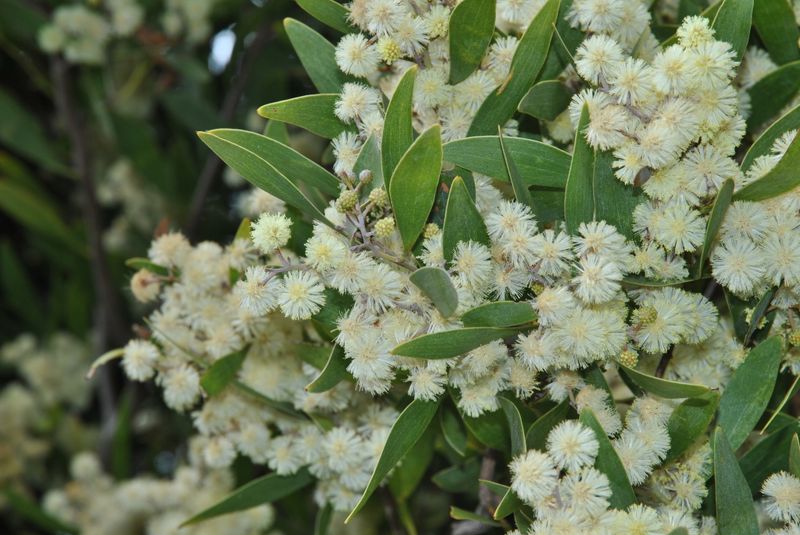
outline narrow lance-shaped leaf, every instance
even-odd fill
[[[390,197],[398,230],[406,250],[410,250],[423,230],[434,202],[442,164],[442,150],[439,124],[435,125],[420,135],[408,149],[397,165],[390,181]]]
[[[450,447],[460,455],[464,456],[466,452],[467,438],[466,433],[462,427],[458,417],[450,408],[444,408],[439,412],[440,425],[444,439]]]
[[[800,50],[798,50],[798,41],[800,34],[792,6],[788,0],[755,0],[753,10],[753,24],[771,57],[776,63],[781,64],[800,59]]]
[[[386,476],[403,458],[422,436],[438,410],[438,402],[429,402],[417,399],[411,402],[402,412],[392,427],[378,461],[367,486],[358,502],[345,521],[347,523],[362,509],[370,497]]]
[[[735,371],[721,397],[717,424],[724,429],[731,447],[737,449],[753,429],[766,408],[774,388],[782,355],[782,343],[780,337],[775,336],[768,339],[751,349],[744,361]]]
[[[753,308],[749,320],[747,330],[746,330],[743,342],[745,346],[748,345],[753,338],[754,334],[762,327],[762,321],[766,315],[768,308],[771,303],[776,292],[776,288],[770,288],[762,296]]]
[[[487,526],[496,527],[502,526],[500,523],[495,521],[490,518],[471,511],[468,511],[455,506],[451,506],[450,511],[450,517],[456,520],[470,521]]]
[[[572,157],[565,189],[565,221],[568,231],[572,234],[576,233],[580,224],[594,220],[593,164],[594,156],[591,148],[585,138],[585,131],[589,122],[589,115],[588,106],[584,104],[576,130]]]
[[[498,136],[502,157],[509,177],[511,182],[515,197],[518,202],[533,209],[533,203],[530,192],[527,185],[523,180],[512,158],[506,149],[502,132],[502,128],[498,127]]]
[[[431,301],[444,318],[450,317],[455,311],[458,305],[458,294],[447,272],[440,268],[432,267],[422,267],[409,276],[409,280],[423,292]]]
[[[521,329],[507,328],[472,327],[439,332],[419,336],[397,346],[390,352],[395,355],[429,359],[445,359],[454,357],[486,344],[518,333]]]
[[[566,418],[570,409],[569,400],[565,399],[540,417],[530,426],[526,433],[526,442],[529,448],[543,450],[545,449],[547,436],[553,428]]]
[[[761,429],[760,434],[765,434],[772,424],[779,416],[784,415],[782,412],[789,400],[794,398],[800,388],[800,375],[794,377],[794,380],[779,403],[775,408],[771,410],[772,414],[768,420]]]
[[[318,510],[315,520],[314,531],[314,535],[328,535],[333,513],[333,506],[328,502],[323,507]]]
[[[789,458],[788,464],[790,473],[800,479],[800,441],[797,433],[794,433],[791,440]]]
[[[524,502],[515,494],[511,488],[507,488],[506,492],[497,506],[493,515],[493,518],[497,520],[504,518],[516,512],[524,506]]]
[[[399,162],[413,142],[414,131],[412,121],[413,92],[417,70],[415,65],[406,71],[398,84],[386,109],[383,132],[381,140],[381,155],[384,180],[390,180]],[[390,181],[386,189],[391,196]]]
[[[635,502],[635,496],[623,466],[613,446],[605,432],[590,409],[584,409],[580,415],[580,421],[585,425],[593,430],[598,441],[599,447],[595,467],[607,476],[612,493],[609,502],[611,507],[617,509],[623,509]]]
[[[461,177],[456,177],[452,182],[445,210],[444,225],[442,239],[443,257],[448,261],[452,260],[454,252],[459,242],[465,242],[472,241],[486,245],[489,245],[489,237],[484,221],[467,189],[466,185]]]
[[[796,172],[800,164],[800,135],[796,135],[783,156],[774,167],[763,176],[739,190],[734,196],[734,200],[760,201],[774,197],[792,190],[800,184],[800,173]]]
[[[515,456],[524,454],[527,450],[525,431],[521,416],[518,408],[507,398],[500,396],[498,399],[501,407],[504,413],[509,427],[510,435],[511,454]]]
[[[740,468],[733,450],[726,437],[727,431],[718,427],[714,434],[714,465],[716,516],[719,532],[728,535],[758,535],[759,529],[751,492],[746,480]]]
[[[449,25],[450,77],[450,84],[454,85],[464,80],[479,66],[490,43],[494,32],[495,22],[495,0],[464,0],[455,7],[450,16]]]
[[[787,131],[800,127],[800,104],[787,112],[781,117],[769,126],[749,148],[742,162],[742,171],[746,172],[757,157],[768,154],[775,140]],[[447,154],[447,145],[445,145],[445,158]]]
[[[733,196],[734,184],[733,180],[727,179],[722,185],[718,192],[708,219],[705,235],[704,242],[702,246],[700,258],[698,262],[697,275],[701,276],[704,265],[709,256],[713,244]]]
[[[248,346],[240,350],[227,355],[217,360],[205,371],[200,380],[200,383],[206,393],[212,397],[218,394],[228,386],[236,377],[243,363],[249,349]]]
[[[700,396],[706,394],[710,389],[703,385],[678,382],[664,379],[647,374],[624,366],[620,366],[620,370],[624,373],[643,389],[658,396],[666,398],[683,398]]]
[[[219,516],[249,509],[267,503],[273,502],[291,494],[308,485],[315,479],[304,468],[294,474],[287,476],[280,476],[276,474],[267,475],[252,481],[237,489],[227,497],[218,503],[194,516],[181,525],[184,526],[193,524]]]
[[[667,423],[667,428],[670,438],[670,448],[665,463],[676,459],[690,448],[706,432],[718,406],[720,397],[719,393],[711,391],[699,396],[684,400],[672,413]]]
[[[483,304],[469,310],[462,315],[461,320],[465,327],[510,327],[530,323],[536,320],[536,314],[528,302],[498,301]]]
[[[752,108],[747,120],[748,131],[755,131],[779,113],[791,100],[798,92],[798,79],[800,79],[800,59],[781,66],[777,69],[767,74],[748,89]]]
[[[349,33],[356,31],[348,22],[349,11],[344,5],[334,0],[296,0],[297,4],[306,12],[316,19],[330,27],[342,33]]]
[[[331,389],[348,377],[347,366],[344,356],[344,350],[338,345],[334,345],[327,361],[319,376],[306,386],[306,391],[313,393],[321,393]]]
[[[749,37],[753,10],[753,4],[754,0],[723,0],[723,1],[712,22],[712,27],[715,31],[715,39],[730,43],[736,55],[737,61],[741,60],[747,45]]]
[[[258,108],[258,114],[262,117],[298,126],[327,139],[332,139],[345,131],[355,131],[353,127],[342,122],[334,113],[335,102],[339,99],[339,93],[322,93],[320,94],[306,95],[264,105]]]
[[[335,60],[335,47],[324,37],[308,26],[292,18],[286,18],[283,23],[287,34],[297,55],[317,90],[322,93],[335,93],[341,90],[344,81],[344,77]]]

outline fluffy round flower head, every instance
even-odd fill
[[[622,50],[617,42],[604,35],[594,35],[584,40],[576,52],[575,59],[575,65],[578,72],[584,79],[594,84],[607,80],[610,74],[615,71],[623,60]]]
[[[625,0],[577,0],[573,2],[568,15],[568,18],[573,25],[578,24],[582,29],[597,33],[610,32],[619,25],[621,19],[620,15],[623,9]]]
[[[531,252],[538,259],[537,266],[539,274],[546,276],[559,276],[569,269],[569,263],[573,260],[572,245],[570,237],[563,232],[556,233],[551,229],[547,229],[541,233],[534,236],[531,245]]]
[[[324,303],[324,286],[316,275],[308,271],[290,271],[283,278],[281,291],[277,298],[283,314],[292,319],[307,319],[318,312]]]
[[[603,221],[593,221],[588,223],[581,223],[578,229],[578,236],[573,238],[577,254],[581,256],[591,253],[605,256],[609,258],[615,258],[631,253],[631,246],[626,242],[626,238],[616,230],[616,228]]]
[[[514,233],[521,232],[527,232],[535,229],[536,224],[532,210],[528,206],[518,202],[512,201],[502,201],[497,208],[497,210],[493,211],[486,215],[486,225],[491,238],[498,240]]]
[[[412,369],[409,375],[409,394],[416,399],[421,399],[427,401],[433,401],[443,394],[447,378],[437,370],[428,366],[419,366]]]
[[[565,469],[571,472],[592,464],[598,452],[599,444],[593,431],[576,420],[565,420],[559,424],[547,435],[547,450],[559,469]]]
[[[651,473],[656,460],[654,456],[647,446],[641,439],[634,435],[628,433],[613,441],[614,448],[625,470],[629,480],[632,485],[639,485],[643,483]]]
[[[656,510],[645,505],[636,503],[631,505],[626,511],[617,511],[615,519],[613,523],[613,533],[620,535],[660,535],[664,533],[664,528]]]
[[[335,104],[334,112],[338,118],[345,122],[349,122],[363,117],[376,109],[380,99],[380,93],[375,89],[359,83],[345,83],[343,87],[340,95]]]
[[[164,391],[163,393],[166,404],[175,410],[181,412],[191,407],[196,401],[200,395],[200,379],[196,370],[187,364],[183,364],[164,373],[159,376],[159,381],[163,387]]]
[[[515,493],[524,501],[530,504],[535,504],[549,495],[555,487],[558,477],[558,472],[552,458],[546,453],[536,450],[530,450],[525,453],[514,458],[509,466],[512,475],[511,486]]]
[[[275,214],[265,213],[260,216],[258,220],[251,225],[251,238],[255,246],[264,254],[270,254],[276,249],[285,246],[291,236],[291,220],[283,214]]]
[[[628,141],[614,150],[615,161],[611,164],[615,170],[615,176],[622,182],[628,185],[632,185],[646,164],[641,148],[637,143]]]
[[[579,413],[586,409],[590,409],[594,414],[606,434],[610,436],[614,435],[622,428],[622,422],[606,391],[590,385],[583,385],[580,391],[575,398],[576,409]]]
[[[658,222],[653,229],[653,237],[669,251],[673,251],[678,254],[694,251],[698,246],[702,244],[705,237],[706,222],[697,211],[683,204],[677,203],[672,203],[664,209],[663,213]]]
[[[176,232],[169,232],[160,236],[153,241],[148,251],[148,257],[156,264],[167,267],[181,266],[191,251],[191,245],[183,234]]]
[[[158,359],[159,355],[158,349],[153,343],[142,340],[131,340],[126,345],[123,352],[123,358],[122,362],[125,373],[131,379],[137,381],[145,381],[151,379],[155,373],[154,367]]]
[[[763,255],[750,240],[740,238],[738,239],[729,239],[715,247],[711,256],[711,264],[714,277],[719,283],[738,295],[746,296],[751,294],[766,272]]]
[[[446,103],[450,96],[450,87],[447,83],[447,73],[441,69],[435,68],[421,70],[416,76],[414,88],[414,101],[422,106],[435,107]]]
[[[572,510],[590,516],[595,516],[600,514],[608,508],[611,491],[607,476],[595,468],[586,466],[580,470],[569,473],[561,482],[559,489],[565,501]]]
[[[478,242],[459,242],[454,253],[452,265],[454,270],[457,274],[459,279],[463,284],[471,289],[479,291],[484,288],[491,279],[492,269],[491,253],[485,246],[479,243]]]
[[[155,300],[159,295],[161,288],[160,279],[152,272],[144,268],[142,268],[135,273],[131,279],[130,284],[131,291],[134,296],[139,302],[146,303]]]
[[[544,288],[536,297],[533,303],[533,307],[537,312],[538,321],[540,325],[545,326],[553,325],[561,321],[569,315],[573,311],[577,304],[572,294],[567,287],[562,286],[551,288]]]
[[[601,150],[607,150],[616,148],[626,143],[629,138],[625,135],[630,129],[632,124],[631,117],[628,112],[623,106],[615,105],[610,105],[600,108],[596,108],[590,112],[590,121],[586,133],[586,139],[591,146]]]
[[[453,95],[457,104],[463,109],[473,115],[496,86],[496,82],[484,71],[478,70],[471,74],[463,81],[453,87]]]
[[[426,25],[426,32],[432,40],[440,37],[444,37],[447,33],[449,28],[450,10],[447,6],[441,5],[433,5],[425,15],[424,18]]]
[[[516,345],[516,351],[518,356],[524,365],[529,369],[535,371],[543,371],[553,366],[556,361],[557,346],[554,339],[550,333],[544,333],[532,332],[526,335],[520,335]]]
[[[399,18],[395,29],[391,35],[398,43],[401,49],[406,55],[411,56],[419,54],[428,43],[427,26],[425,22],[422,18],[410,14],[406,14]]]
[[[610,93],[618,98],[622,104],[634,106],[649,101],[653,95],[653,73],[652,68],[640,59],[628,58],[616,64],[609,74]]]
[[[652,63],[654,73],[653,80],[655,88],[660,92],[666,94],[677,94],[682,92],[687,88],[691,81],[691,76],[689,62],[689,54],[681,45],[672,45],[657,54]]]
[[[594,254],[590,254],[580,260],[579,275],[574,278],[572,282],[576,285],[575,293],[583,302],[596,304],[606,302],[614,298],[619,290],[623,274],[618,265],[602,256]]]
[[[724,180],[729,178],[736,179],[740,172],[735,161],[721,153],[712,146],[701,145],[688,152],[683,161],[689,174],[699,183],[700,190],[703,194],[714,193],[718,190]]]
[[[407,8],[400,0],[369,0],[366,4],[366,10],[365,17],[367,24],[367,29],[372,33],[376,35],[382,35],[392,33],[397,27],[403,17],[407,12]]]
[[[770,517],[776,521],[797,523],[800,522],[800,480],[794,476],[784,471],[781,471],[773,474],[763,482],[761,491],[765,497],[764,502],[765,510]]]
[[[730,78],[734,75],[737,64],[734,53],[730,44],[724,41],[711,41],[699,45],[690,51],[689,62],[690,72],[694,82],[706,88],[718,88],[728,83]]]
[[[700,16],[690,16],[684,18],[676,33],[680,45],[687,48],[694,48],[712,41],[714,37],[714,31],[709,25],[709,21],[706,17]]]
[[[800,236],[796,231],[779,237],[774,235],[769,236],[762,245],[762,253],[765,259],[766,273],[767,278],[775,285],[780,285],[782,281],[789,286],[797,286],[800,282]]]
[[[720,235],[723,240],[730,238],[745,237],[757,243],[761,241],[766,235],[769,228],[770,222],[769,216],[760,203],[741,201],[735,201],[729,206],[720,229]]]
[[[360,34],[346,34],[336,46],[335,57],[337,64],[342,71],[349,74],[360,77],[366,77],[373,73],[377,70],[380,59],[380,54],[375,46],[369,43],[366,37]]]
[[[358,157],[362,144],[357,134],[349,131],[344,131],[332,140],[331,144],[336,161],[334,164],[334,171],[339,175],[351,174]]]
[[[279,280],[275,277],[269,277],[269,273],[265,267],[260,265],[247,267],[245,274],[245,279],[238,282],[234,288],[234,293],[239,300],[240,306],[249,312],[258,316],[262,316],[266,314],[276,306],[277,293],[280,287]]]

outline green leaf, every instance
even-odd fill
[[[237,489],[222,501],[199,513],[183,523],[181,527],[193,524],[219,516],[249,509],[266,503],[270,503],[290,495],[313,482],[314,478],[304,468],[294,474],[287,476],[280,476],[276,474],[270,474],[254,480]]]
[[[42,320],[45,316],[44,304],[38,294],[35,284],[29,275],[34,275],[29,268],[24,265],[17,255],[9,242],[4,240],[0,244],[0,289],[5,305],[25,322],[29,328],[41,332],[44,328]]]
[[[285,124],[279,121],[272,120],[268,120],[264,129],[264,135],[269,138],[288,146],[290,145],[288,130]]]
[[[333,388],[348,377],[347,367],[347,363],[344,357],[344,350],[338,345],[334,345],[327,361],[319,376],[306,386],[306,391],[313,393],[320,393],[325,392]]]
[[[320,508],[315,519],[314,530],[314,535],[328,535],[333,513],[333,506],[328,502],[326,502],[324,507]]]
[[[297,4],[310,15],[324,24],[342,33],[349,33],[356,31],[348,22],[349,11],[345,6],[334,0],[296,0]]]
[[[798,40],[800,36],[792,7],[788,0],[755,0],[753,10],[753,24],[769,54],[777,64],[781,64],[800,59],[800,52],[798,48]]]
[[[491,41],[494,32],[495,22],[495,0],[464,0],[457,5],[450,15],[449,28],[450,72],[449,84],[454,85],[466,79],[480,64]]]
[[[734,184],[733,180],[727,179],[719,190],[716,197],[708,219],[704,241],[701,251],[700,258],[697,265],[697,275],[701,275],[705,263],[708,258],[713,244],[733,196]]]
[[[332,348],[327,345],[319,345],[311,343],[303,343],[295,345],[295,354],[302,360],[319,370],[323,370],[329,360]]]
[[[406,250],[410,250],[424,228],[434,202],[442,165],[442,150],[439,124],[427,130],[415,140],[397,164],[390,182],[390,197],[398,230]]]
[[[735,371],[721,397],[717,424],[725,430],[731,446],[736,449],[741,445],[757,423],[766,408],[774,388],[782,355],[782,343],[780,337],[774,336],[762,342],[751,350],[745,359]]]
[[[776,139],[786,132],[800,127],[800,105],[793,108],[769,126],[759,137],[748,150],[742,162],[742,169],[745,173],[758,157],[769,153],[773,144]]]
[[[566,418],[569,412],[570,408],[569,400],[566,399],[539,417],[529,428],[526,434],[526,442],[530,449],[536,449],[544,451],[546,448],[546,440],[548,435],[553,428]]]
[[[714,436],[714,463],[716,518],[719,532],[728,535],[755,535],[759,534],[757,518],[750,489],[737,461],[734,451],[726,437],[727,431],[723,432],[723,428],[717,427]]]
[[[507,450],[510,441],[509,430],[506,421],[500,411],[486,412],[477,417],[471,417],[461,413],[462,419],[468,430],[479,442],[487,447],[503,451]]]
[[[521,99],[533,84],[542,67],[547,56],[559,9],[559,0],[548,0],[536,15],[520,39],[511,64],[509,76],[500,87],[486,98],[474,118],[469,130],[468,136],[486,135],[494,133],[498,126],[502,127],[512,117],[518,106]]]
[[[366,194],[374,189],[384,186],[385,181],[382,168],[381,154],[379,142],[374,135],[370,135],[362,146],[355,164],[353,168],[354,175],[357,176],[364,170],[369,170],[372,174],[372,180],[361,190]]]
[[[505,415],[509,427],[510,433],[511,454],[515,456],[524,454],[528,449],[526,443],[526,438],[525,431],[521,415],[515,404],[503,396],[499,396],[498,401]]]
[[[765,433],[777,417],[783,413],[781,412],[789,400],[793,398],[800,388],[800,375],[797,375],[782,399],[776,407],[771,410],[772,414],[766,423],[762,428],[760,432],[761,434]]]
[[[796,477],[800,478],[800,441],[796,432],[792,436],[788,464],[790,473]]]
[[[667,428],[670,438],[670,448],[664,463],[669,463],[679,457],[691,447],[706,431],[718,406],[720,397],[719,393],[711,391],[699,396],[686,399],[672,412],[667,424]]]
[[[643,389],[653,394],[661,397],[670,399],[685,398],[701,396],[709,392],[709,387],[702,385],[679,382],[660,378],[620,365],[620,370],[624,373]]]
[[[467,437],[458,417],[453,411],[447,408],[443,408],[439,414],[440,425],[443,437],[449,446],[457,453],[462,456],[466,455],[467,441]]]
[[[520,112],[542,120],[551,121],[555,120],[567,107],[571,101],[571,97],[574,92],[557,80],[545,80],[539,82],[533,86],[523,98],[518,107]]]
[[[622,279],[624,284],[636,287],[651,288],[660,288],[672,286],[681,286],[687,283],[696,281],[701,279],[697,278],[681,279],[665,281],[659,280],[652,280],[639,276],[627,276]]]
[[[450,517],[456,520],[462,520],[476,522],[483,525],[497,527],[501,526],[501,524],[489,518],[479,514],[459,508],[455,506],[451,506],[450,511]]]
[[[412,122],[413,92],[417,70],[416,66],[412,66],[405,73],[398,84],[386,109],[383,132],[381,140],[381,152],[383,177],[390,180],[387,189],[391,197],[391,179],[400,161],[412,144],[414,133]]]
[[[82,254],[86,247],[81,240],[67,225],[63,220],[50,199],[8,180],[0,179],[0,212],[4,212],[25,228],[37,234],[54,239],[67,248],[70,252]]]
[[[320,93],[335,93],[341,91],[345,78],[338,66],[335,59],[335,46],[317,32],[308,26],[292,18],[285,18],[284,27],[293,47],[305,70]]]
[[[134,257],[135,258],[130,258],[125,261],[126,266],[137,270],[142,269],[146,269],[156,274],[163,276],[168,276],[170,272],[168,268],[156,264],[146,258]]]
[[[484,222],[462,178],[456,176],[451,185],[446,205],[443,228],[442,245],[444,257],[447,261],[451,261],[458,243],[471,241],[485,245],[489,245],[489,236]]]
[[[206,393],[211,397],[215,396],[224,390],[236,377],[243,363],[250,346],[246,346],[245,348],[222,357],[213,363],[203,374],[200,380],[200,383]]]
[[[789,456],[792,432],[796,429],[796,420],[792,426],[776,431],[765,437],[748,450],[739,460],[739,465],[748,483],[751,493],[758,493],[765,479],[777,471],[789,469]]]
[[[584,104],[576,130],[572,158],[565,188],[565,223],[570,234],[576,233],[579,225],[593,220],[595,208],[594,204],[593,171],[594,156],[591,148],[585,138],[585,131],[589,122],[589,115],[588,106]]]
[[[423,292],[431,301],[444,318],[448,318],[454,313],[458,305],[458,294],[447,272],[440,268],[432,267],[422,267],[409,276],[409,280]]]
[[[743,342],[745,346],[749,345],[755,333],[759,330],[762,320],[765,316],[769,306],[776,292],[776,288],[769,288],[759,300],[752,310]]]
[[[498,136],[501,152],[506,169],[511,182],[515,198],[520,203],[532,208],[534,206],[528,186],[523,180],[512,158],[505,147],[504,138],[502,134],[502,128],[498,127]]]
[[[469,327],[419,336],[397,346],[390,352],[394,355],[429,359],[446,359],[461,355],[490,342],[504,338],[518,333],[521,329],[509,328]]]
[[[213,128],[223,122],[216,110],[207,99],[196,91],[183,88],[177,88],[162,93],[159,98],[161,102],[172,117],[189,131],[205,130]]]
[[[465,327],[510,327],[530,323],[536,321],[536,315],[530,304],[526,302],[499,301],[486,303],[473,308],[464,313],[461,318],[462,322]]]
[[[756,82],[748,91],[751,98],[751,113],[747,120],[748,131],[757,131],[762,125],[776,116],[792,99],[798,92],[798,79],[800,75],[800,61],[794,61],[783,65],[768,74]]]
[[[258,145],[252,144],[253,138],[243,143],[236,138],[231,138],[227,135],[227,131],[198,132],[201,140],[210,148],[229,166],[252,184],[269,193],[279,198],[288,204],[306,213],[328,225],[334,227],[324,216],[319,208],[300,191],[296,185],[258,154]]]
[[[689,535],[688,529],[681,527],[677,528],[676,528],[669,532],[669,535]]]
[[[324,289],[325,301],[325,305],[317,314],[312,317],[312,321],[321,333],[325,339],[330,340],[334,339],[338,320],[353,307],[354,301],[352,297],[348,294],[343,294],[331,288]]]
[[[413,495],[431,463],[434,452],[435,426],[428,426],[425,432],[404,457],[401,464],[393,471],[387,483],[397,502],[403,502]]]
[[[431,477],[431,481],[438,487],[443,490],[450,493],[460,493],[476,495],[478,492],[478,480],[480,469],[480,464],[477,457],[473,456],[466,460],[464,464],[452,466],[439,471]]]
[[[726,41],[732,45],[733,50],[736,54],[737,61],[741,60],[748,43],[753,11],[753,0],[723,0],[723,1],[712,22],[712,27],[715,31],[715,37],[717,40]]]
[[[580,421],[593,430],[599,443],[599,447],[595,464],[595,468],[607,475],[612,493],[609,502],[611,507],[617,509],[624,509],[636,501],[634,493],[626,474],[625,470],[613,446],[605,432],[590,409],[584,409],[580,415]]]
[[[515,494],[511,488],[509,488],[498,504],[493,516],[497,520],[504,518],[520,510],[524,505],[521,499]]]
[[[367,486],[358,502],[344,522],[347,523],[362,509],[372,494],[382,482],[385,477],[407,454],[422,436],[436,413],[440,402],[428,402],[415,399],[405,408],[393,425],[381,454]]]
[[[616,178],[613,171],[612,164],[614,160],[612,153],[605,151],[594,153],[593,178],[593,186],[595,210],[595,220],[604,221],[616,227],[618,231],[633,240],[636,236],[633,230],[633,214],[636,207],[642,200],[641,190],[624,184]]]
[[[760,201],[777,196],[792,190],[800,184],[800,173],[796,172],[800,164],[800,135],[794,137],[794,139],[783,156],[773,168],[762,177],[747,185],[733,195],[735,200]]]
[[[9,488],[3,491],[5,503],[9,508],[33,524],[44,530],[58,534],[64,533],[73,534],[78,534],[79,530],[75,527],[48,513],[37,503]]]
[[[532,139],[512,137],[504,137],[504,143],[509,155],[513,160],[526,184],[546,187],[563,188],[570,165],[570,155],[562,150],[547,144]],[[509,183],[510,178],[503,162],[501,149],[496,135],[465,138],[449,142],[444,145],[444,160],[474,172],[478,172]]]
[[[339,97],[339,93],[322,93],[320,94],[307,95],[264,105],[258,108],[258,114],[265,118],[295,125],[324,138],[332,139],[345,131],[355,131],[353,127],[342,122],[334,113],[335,102]]]

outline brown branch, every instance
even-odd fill
[[[255,66],[257,58],[266,46],[274,37],[271,27],[271,23],[268,19],[262,24],[248,48],[242,52],[232,84],[225,97],[220,112],[220,118],[223,125],[230,123],[246,87],[247,82]],[[184,228],[187,235],[191,237],[195,233],[206,199],[217,176],[222,166],[222,161],[212,152],[208,157],[198,179],[190,205]]]

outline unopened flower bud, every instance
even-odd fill
[[[130,284],[131,291],[136,299],[141,302],[145,303],[156,299],[160,292],[160,279],[153,273],[143,267],[135,273],[131,279]]]
[[[424,233],[423,234],[425,239],[431,238],[440,232],[440,227],[435,223],[428,223],[424,229]]]
[[[638,323],[642,325],[647,325],[651,323],[657,319],[658,313],[656,309],[652,306],[646,306],[638,308],[634,312],[634,320]]]
[[[341,213],[347,213],[353,211],[358,201],[358,193],[354,190],[344,190],[340,195],[336,202],[336,209]]]
[[[800,329],[795,329],[790,332],[788,337],[788,341],[791,346],[800,346]]]
[[[369,197],[369,201],[373,203],[378,207],[385,207],[388,203],[388,197],[385,188],[376,188],[370,192]]]
[[[362,170],[359,174],[359,181],[363,184],[370,184],[373,178],[373,174],[371,170],[365,169],[366,170]]]
[[[621,352],[618,358],[619,363],[622,365],[630,368],[634,368],[638,363],[638,354],[633,349],[627,348]]]
[[[394,231],[395,225],[394,219],[391,217],[386,217],[377,221],[374,226],[376,238],[377,237],[381,239],[390,237]]]

